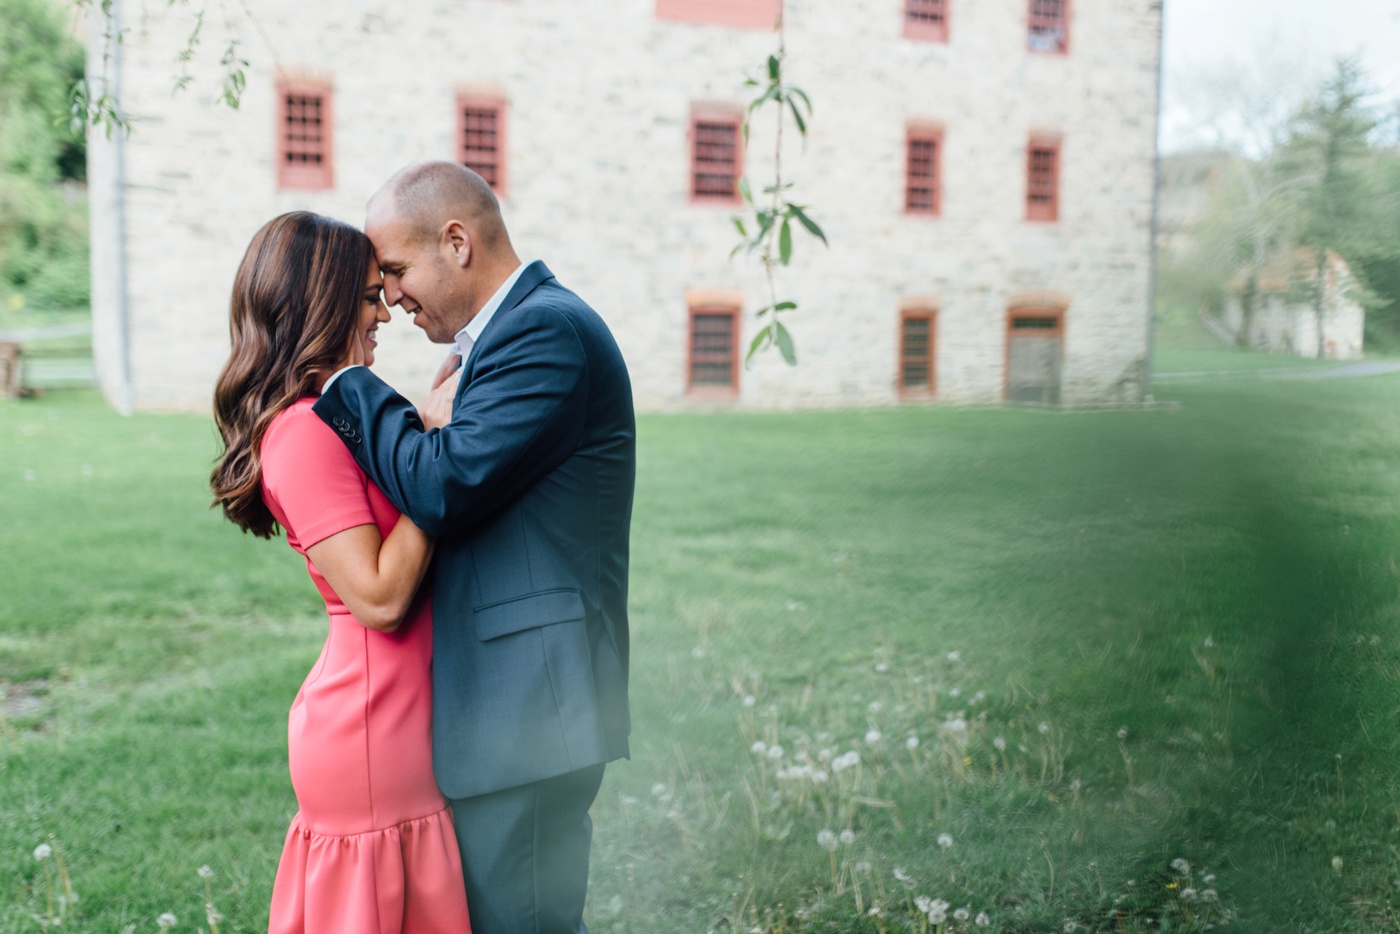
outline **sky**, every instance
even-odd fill
[[[1164,0],[1162,149],[1167,152],[1199,147],[1219,137],[1197,129],[1207,121],[1221,126],[1221,111],[1229,109],[1227,93],[1213,93],[1215,88],[1242,86],[1255,90],[1255,96],[1286,100],[1303,94],[1325,76],[1339,56],[1357,55],[1379,93],[1377,101],[1400,101],[1400,0]]]

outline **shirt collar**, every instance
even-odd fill
[[[504,282],[467,325],[455,335],[455,347],[464,360],[467,354],[486,327],[522,274],[528,264],[522,262]]]

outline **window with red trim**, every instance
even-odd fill
[[[906,38],[942,42],[948,42],[948,12],[949,0],[905,0],[904,21],[903,34]]]
[[[1027,166],[1027,219],[1038,221],[1056,221],[1058,217],[1059,200],[1060,144],[1056,141],[1039,141],[1033,140],[1028,147]]]
[[[934,367],[935,333],[936,312],[932,310],[910,310],[902,313],[900,323],[899,366],[899,388],[901,393],[915,395],[932,394],[935,388]]]
[[[691,139],[691,200],[733,203],[739,200],[737,185],[741,173],[740,162],[741,149],[740,132],[740,118],[736,116],[696,116],[692,118]]]
[[[746,28],[772,29],[783,7],[782,0],[656,0],[656,14],[658,18],[701,24],[725,25]]]
[[[458,133],[457,138],[457,157],[459,162],[478,173],[492,188],[498,196],[505,192],[505,106],[501,101],[459,98],[457,102]]]
[[[941,174],[940,170],[942,143],[941,133],[933,130],[912,130],[908,131],[906,147],[906,179],[905,210],[910,213],[937,215],[941,206]]]
[[[333,187],[333,125],[330,89],[282,85],[278,87],[277,168],[278,185],[282,188],[313,189],[327,189]]]
[[[736,391],[738,386],[738,308],[719,306],[692,307],[690,314],[689,355],[688,373],[690,390]]]
[[[1027,47],[1031,52],[1057,53],[1062,54],[1067,52],[1069,36],[1069,0],[1029,0],[1029,13]]]

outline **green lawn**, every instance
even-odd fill
[[[948,901],[947,931],[1180,930],[1395,931],[1400,854],[1400,376],[1316,383],[1244,381],[1158,387],[1180,412],[1075,414],[920,407],[861,412],[645,417],[641,423],[632,579],[634,756],[610,768],[598,805],[588,924],[594,932],[928,931],[915,896]],[[224,931],[261,931],[282,833],[295,806],[285,769],[285,712],[325,633],[315,593],[290,549],[241,536],[205,507],[213,428],[201,417],[111,415],[88,395],[58,394],[0,406],[0,605],[0,931],[32,931],[45,913],[45,868],[32,852],[51,835],[80,898],[65,926],[92,931],[152,931],[164,911],[190,932],[203,924],[205,864]]]

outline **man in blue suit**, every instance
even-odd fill
[[[370,202],[366,226],[384,276],[386,302],[403,307],[435,342],[455,345],[442,374],[455,369],[428,404],[451,409],[445,428],[425,430],[414,407],[364,367],[345,368],[331,377],[313,410],[339,433],[365,471],[411,520],[438,539],[433,575],[434,657],[433,759],[438,784],[453,803],[474,934],[587,934],[582,920],[591,836],[589,813],[607,762],[628,755],[628,543],[635,473],[635,427],[629,379],[619,349],[601,318],[538,261],[522,265],[509,239],[496,198],[481,177],[454,162],[424,162],[400,170]]]

